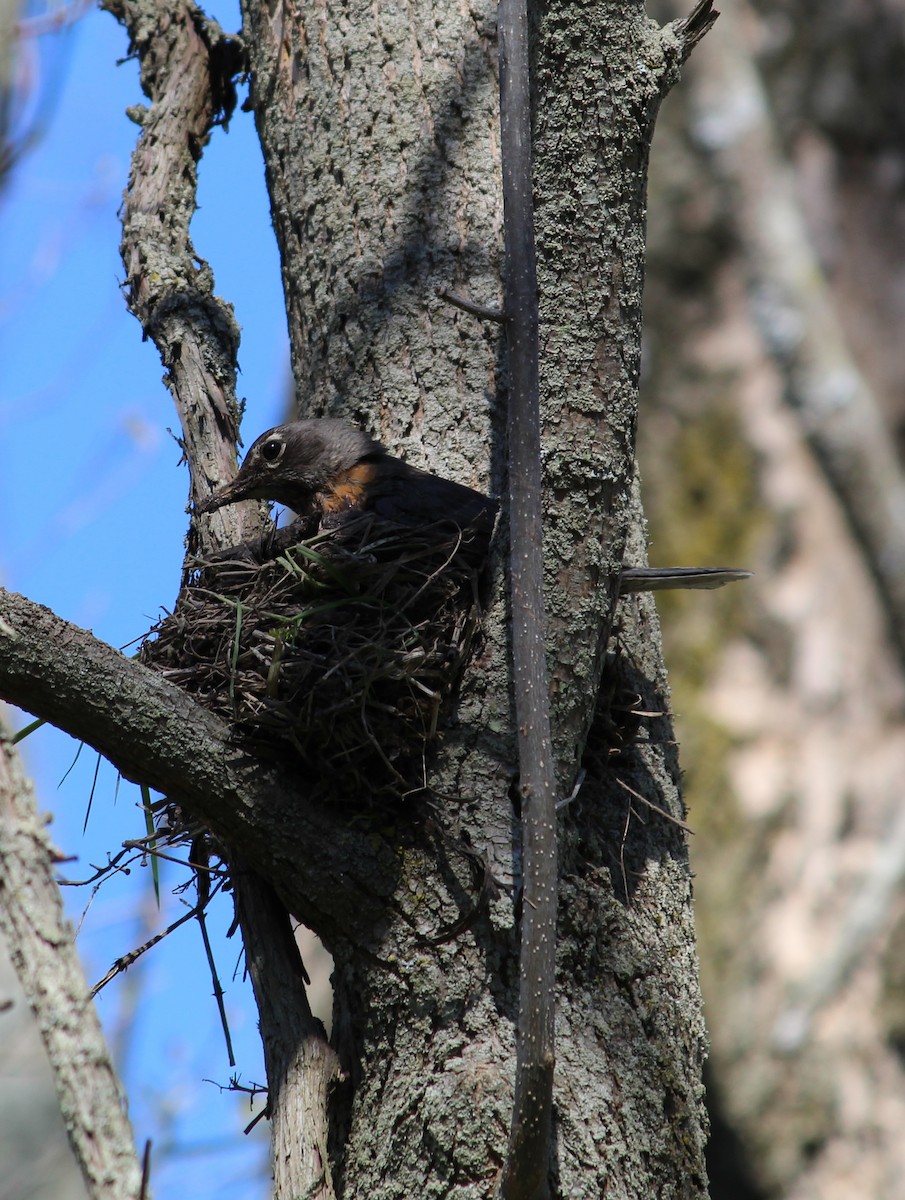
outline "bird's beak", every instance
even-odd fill
[[[240,501],[249,497],[246,491],[247,479],[243,479],[240,472],[231,482],[220,487],[204,500],[195,505],[196,514],[206,514],[214,511],[226,505]]]

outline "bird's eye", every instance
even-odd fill
[[[260,451],[262,457],[268,464],[274,464],[279,461],[285,449],[285,443],[278,439],[270,439],[262,445]]]

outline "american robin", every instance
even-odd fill
[[[236,477],[195,507],[198,513],[208,513],[225,505],[252,498],[277,501],[303,516],[317,516],[327,526],[341,523],[345,515],[368,511],[396,525],[415,527],[449,523],[468,533],[481,558],[486,552],[498,508],[497,501],[463,485],[419,469],[390,454],[383,445],[352,424],[338,419],[321,418],[293,422],[268,430],[252,444]],[[626,568],[622,572],[619,594],[674,588],[713,588],[748,576],[751,572],[720,568]]]
[[[346,514],[369,512],[400,526],[421,527],[440,523],[459,527],[481,542],[486,552],[498,507],[497,501],[468,487],[417,468],[390,454],[383,445],[358,428],[341,420],[324,418],[293,422],[268,430],[252,444],[236,477],[197,506],[197,512],[207,513],[224,505],[251,498],[274,500],[303,516],[318,515],[326,526],[340,524]]]

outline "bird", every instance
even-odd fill
[[[269,429],[253,442],[235,478],[196,506],[197,513],[209,513],[225,505],[252,498],[277,501],[301,516],[318,515],[324,527],[339,526],[348,515],[371,513],[395,525],[418,528],[434,525],[454,526],[476,538],[486,553],[498,508],[498,501],[469,487],[415,467],[387,451],[383,445],[355,425],[339,419],[323,418],[295,421]]]
[[[356,425],[337,418],[316,418],[290,422],[267,430],[252,443],[235,478],[195,506],[200,515],[248,499],[276,500],[302,517],[316,516],[324,527],[335,527],[354,514],[371,513],[393,524],[406,527],[453,526],[470,536],[472,556],[485,558],[499,507],[497,500],[464,485],[409,465]],[[671,567],[625,567],[621,573],[619,594],[675,588],[709,589],[749,577],[751,572],[735,568]]]

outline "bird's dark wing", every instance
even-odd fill
[[[399,459],[386,456],[380,464],[375,481],[369,486],[367,507],[386,520],[409,526],[424,526],[439,523],[449,523],[463,530],[472,529],[488,537],[492,530],[498,505],[496,501],[466,486],[415,468]]]

